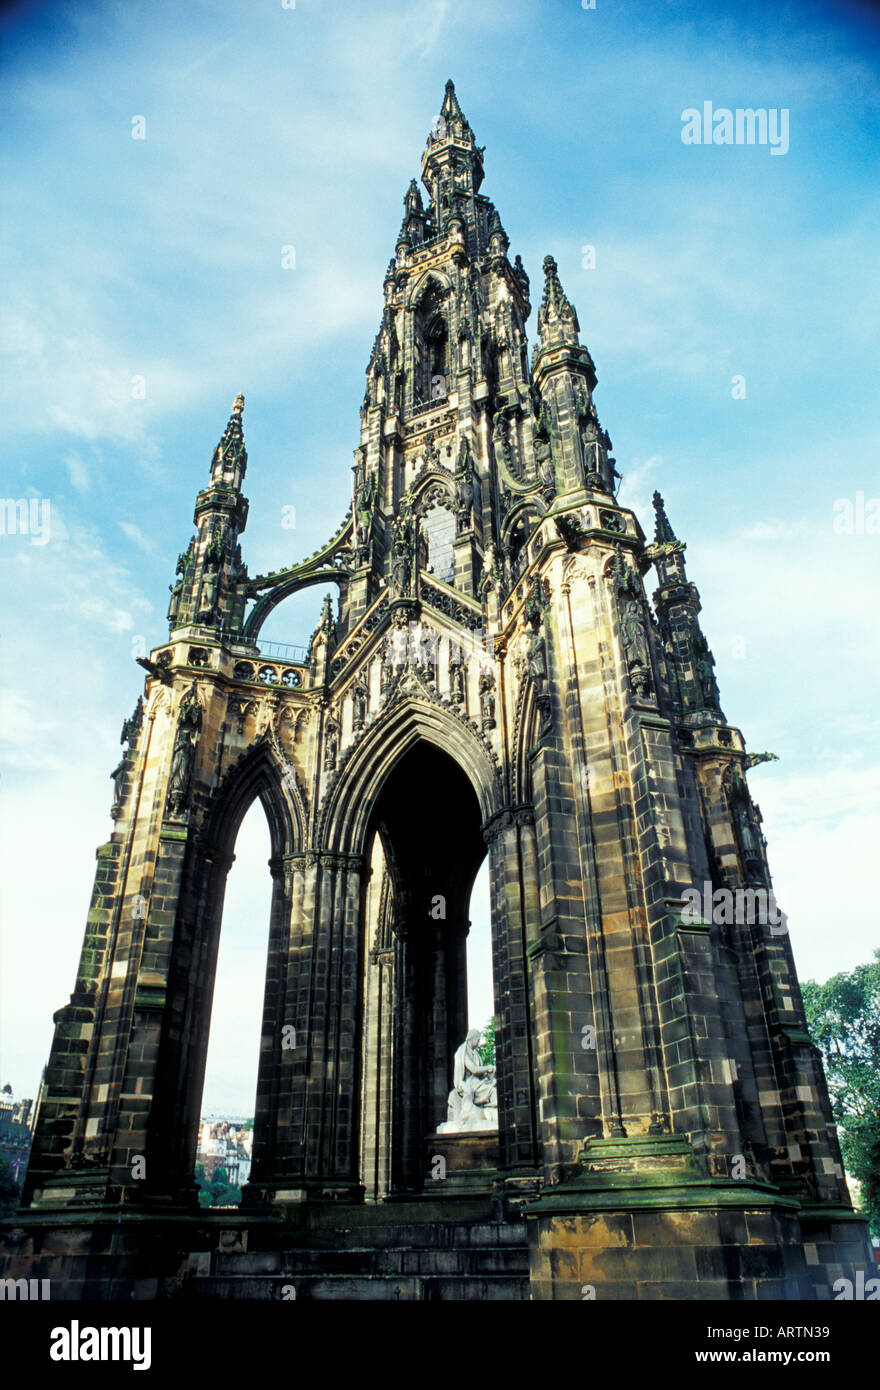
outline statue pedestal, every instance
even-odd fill
[[[427,1136],[425,1143],[425,1191],[442,1197],[444,1189],[456,1192],[485,1191],[489,1189],[497,1172],[499,1160],[499,1139],[497,1129],[457,1133],[434,1133]]]

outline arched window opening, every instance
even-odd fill
[[[448,327],[441,308],[443,295],[439,285],[432,281],[426,290],[415,312],[414,335],[414,404],[418,405],[445,399],[449,390],[449,360]]]
[[[453,584],[455,567],[453,543],[455,535],[455,518],[448,508],[435,503],[422,518],[421,525],[422,533],[426,540],[428,549],[427,572],[449,584]]]
[[[267,864],[270,853],[268,825],[262,807],[254,803],[244,818],[236,840],[234,861],[227,880],[214,986],[195,1170],[202,1206],[237,1206],[250,1173],[271,903],[271,880]]]
[[[426,358],[428,369],[427,396],[433,400],[445,399],[448,392],[447,378],[448,372],[448,336],[444,320],[438,314],[426,328]]]

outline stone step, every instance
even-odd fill
[[[389,1277],[406,1274],[523,1275],[528,1275],[528,1249],[524,1246],[472,1246],[448,1249],[402,1243],[380,1247],[310,1248],[271,1252],[216,1252],[210,1258],[210,1277],[250,1277],[269,1276],[280,1278],[315,1274],[361,1274]]]
[[[394,1222],[376,1223],[370,1226],[351,1225],[346,1225],[306,1227],[296,1241],[296,1245],[326,1249],[343,1248],[423,1247],[439,1249],[502,1248],[526,1249],[528,1243],[525,1223],[464,1223],[428,1225]]]
[[[379,1301],[526,1301],[529,1297],[529,1277],[455,1275],[433,1274],[429,1276],[398,1275],[361,1275],[318,1273],[286,1280],[255,1275],[226,1278],[215,1276],[185,1279],[177,1297],[200,1299],[280,1301],[283,1297],[283,1285],[286,1281],[294,1286],[296,1301],[325,1300]]]

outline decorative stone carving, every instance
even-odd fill
[[[457,1049],[454,1060],[453,1087],[449,1094],[446,1121],[438,1125],[437,1133],[458,1133],[498,1129],[497,1090],[494,1066],[483,1062],[478,1049],[480,1030],[473,1029],[468,1032],[465,1042]]]
[[[535,701],[541,716],[540,736],[544,736],[550,729],[552,721],[550,696],[547,687],[548,677],[546,643],[542,630],[547,600],[540,582],[536,578],[531,587],[525,610],[525,616],[531,630],[527,654],[527,670],[535,691]]]
[[[132,716],[124,721],[120,736],[120,743],[128,746],[129,749],[133,748],[141,728],[144,710],[143,698],[139,697]]]
[[[495,725],[495,711],[494,678],[491,674],[483,673],[479,679],[480,705],[483,730],[493,729]]]
[[[173,626],[179,610],[183,586],[182,578],[177,580],[173,586],[169,586],[170,594],[169,604],[167,612],[167,618],[170,624]]]
[[[547,401],[541,401],[534,427],[534,450],[536,463],[542,486],[542,494],[547,502],[552,501],[556,494],[556,481],[552,442],[555,430]]]
[[[368,691],[362,675],[355,684],[352,693],[352,725],[354,731],[360,731],[364,726],[368,702]]]
[[[645,619],[640,603],[634,599],[629,599],[624,603],[621,615],[621,632],[626,662],[634,692],[641,697],[649,696],[651,692],[650,665],[650,650]]]
[[[468,442],[465,438],[461,445],[456,476],[456,518],[458,534],[462,534],[470,525],[475,493],[473,471],[473,461]]]
[[[413,586],[413,574],[417,524],[411,513],[411,503],[405,498],[401,500],[400,512],[392,527],[392,563],[389,587],[393,598],[411,597]]]
[[[365,563],[369,556],[369,545],[378,491],[378,477],[374,474],[365,481],[357,481],[360,476],[362,480],[362,465],[360,475],[356,470],[356,489],[353,513],[353,542],[358,565]]]
[[[167,793],[166,808],[171,815],[180,816],[184,808],[191,783],[202,720],[202,711],[198,700],[197,685],[194,681],[191,688],[184,696],[180,706]]]
[[[450,662],[450,681],[451,697],[454,702],[460,705],[465,703],[465,680],[464,667],[459,647],[455,648],[454,655]]]
[[[714,672],[715,659],[702,632],[696,631],[692,639],[692,656],[695,674],[699,685],[704,707],[717,710],[719,702],[719,691]]]
[[[339,747],[339,731],[335,721],[331,720],[327,723],[325,731],[324,764],[326,770],[330,772],[334,771],[336,767]]]
[[[124,797],[125,775],[125,759],[124,756],[110,775],[114,785],[114,795],[110,813],[111,817],[115,820],[120,816]]]
[[[577,514],[560,514],[554,517],[555,524],[558,532],[568,548],[573,551],[579,548],[579,543],[585,533]]]

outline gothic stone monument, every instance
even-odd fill
[[[143,698],[124,727],[108,843],[101,846],[75,991],[59,1012],[20,1216],[6,1234],[6,1273],[51,1276],[58,1297],[277,1297],[282,1277],[304,1297],[584,1298],[697,1298],[830,1298],[833,1279],[869,1266],[866,1230],[851,1209],[821,1066],[808,1036],[787,933],[749,912],[721,926],[688,909],[695,892],[769,893],[771,882],[743,737],[723,714],[695,586],[659,495],[653,541],[617,498],[612,443],[595,414],[595,367],[552,257],[546,257],[535,348],[527,354],[530,282],[483,187],[483,157],[450,83],[422,159],[422,185],[410,183],[367,373],[349,512],[321,550],[281,571],[251,577],[240,549],[247,516],[242,396],[236,397],[171,586],[168,638],[149,654]],[[258,797],[269,821],[273,888],[251,1176],[239,1211],[201,1211],[193,1172],[224,887],[241,818]],[[497,1056],[497,1131],[439,1135],[468,1018],[465,971],[470,889],[484,856],[490,861]],[[289,594],[328,581],[338,586],[338,608],[326,602],[303,661],[261,652],[260,625]]]

